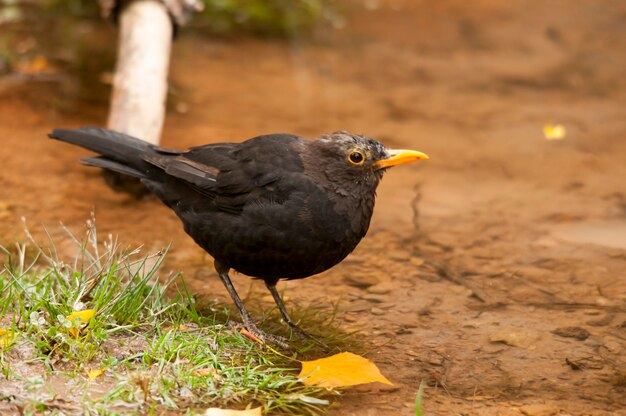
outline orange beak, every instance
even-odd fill
[[[421,152],[412,150],[396,149],[392,149],[387,151],[390,153],[390,157],[386,159],[380,160],[374,163],[374,166],[378,169],[386,168],[402,164],[404,164],[420,160],[429,159],[427,155]]]

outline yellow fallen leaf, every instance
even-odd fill
[[[181,332],[185,332],[197,330],[197,328],[192,326],[189,326],[182,324],[176,327],[172,326],[167,326],[163,328],[164,330],[169,331],[176,329],[174,330]]]
[[[0,329],[0,348],[5,348],[11,345],[14,341],[16,337],[16,335],[13,331],[6,329]]]
[[[394,385],[389,380],[382,375],[374,363],[365,358],[349,352],[343,352],[332,356],[312,361],[301,361],[302,369],[298,377],[303,378],[302,383],[309,385],[316,385],[324,387],[342,387],[373,382],[377,381],[389,385]]]
[[[108,366],[101,369],[85,370],[90,380],[92,380],[104,374],[104,372],[108,370]]]
[[[545,124],[543,130],[544,135],[547,140],[561,140],[565,138],[567,133],[564,125],[558,124]]]
[[[215,408],[210,408],[205,411],[205,416],[262,416],[262,407],[257,407],[257,408],[242,410],[235,410]]]
[[[192,373],[193,376],[199,377],[215,375],[217,374],[217,370],[214,368],[202,368],[200,369],[194,370]]]
[[[71,313],[67,318],[69,322],[75,322],[81,327],[89,323],[90,319],[94,316],[94,310],[90,309],[86,309],[88,310],[79,311]],[[78,337],[79,330],[76,328],[70,328],[69,331],[74,337]]]

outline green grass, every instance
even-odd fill
[[[271,35],[285,37],[291,37],[309,33],[317,24],[327,28],[333,25],[341,24],[343,20],[339,13],[338,1],[332,0],[233,0],[210,0],[205,2],[205,8],[200,16],[196,16],[194,23],[200,27],[208,27],[213,32],[221,33],[246,32],[263,35]]]
[[[76,258],[62,259],[51,240],[48,248],[36,246],[31,236],[31,249],[19,244],[13,249],[3,248],[3,268],[0,272],[0,329],[13,331],[13,341],[0,341],[0,412],[11,405],[27,414],[46,411],[85,414],[154,413],[168,412],[193,414],[209,407],[244,408],[248,405],[263,406],[264,412],[275,414],[315,414],[323,411],[336,391],[303,385],[297,378],[299,363],[249,340],[224,322],[229,311],[212,305],[199,306],[188,292],[181,275],[160,276],[160,267],[165,257],[165,251],[143,256],[139,250],[124,250],[114,238],[99,243],[93,221],[89,222],[85,237],[79,240],[67,233],[79,249]],[[95,313],[86,326],[68,318],[72,312],[92,309]],[[331,343],[339,344],[350,337],[326,325]],[[103,375],[90,379],[87,372],[105,368]],[[319,313],[304,313],[300,317],[305,323],[308,315],[319,317]],[[323,322],[333,321],[328,314]]]
[[[415,401],[415,415],[418,416],[424,416],[422,398],[423,394],[424,382],[422,381],[419,386]]]

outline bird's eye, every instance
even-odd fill
[[[356,165],[361,165],[363,164],[365,160],[365,156],[364,155],[361,151],[355,150],[350,152],[348,156],[348,160],[351,164]]]

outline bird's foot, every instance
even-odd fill
[[[259,341],[263,344],[270,343],[274,344],[282,348],[288,350],[293,348],[288,344],[288,340],[286,338],[266,332],[261,330],[254,322],[250,321],[243,324],[239,323],[232,323],[233,326],[242,330],[246,330],[252,337]]]
[[[317,337],[307,332],[302,329],[297,325],[289,321],[289,325],[292,331],[292,333],[296,335],[300,340],[305,341],[310,341],[317,345],[317,346],[321,347],[325,349],[329,349],[329,346],[322,341]]]

